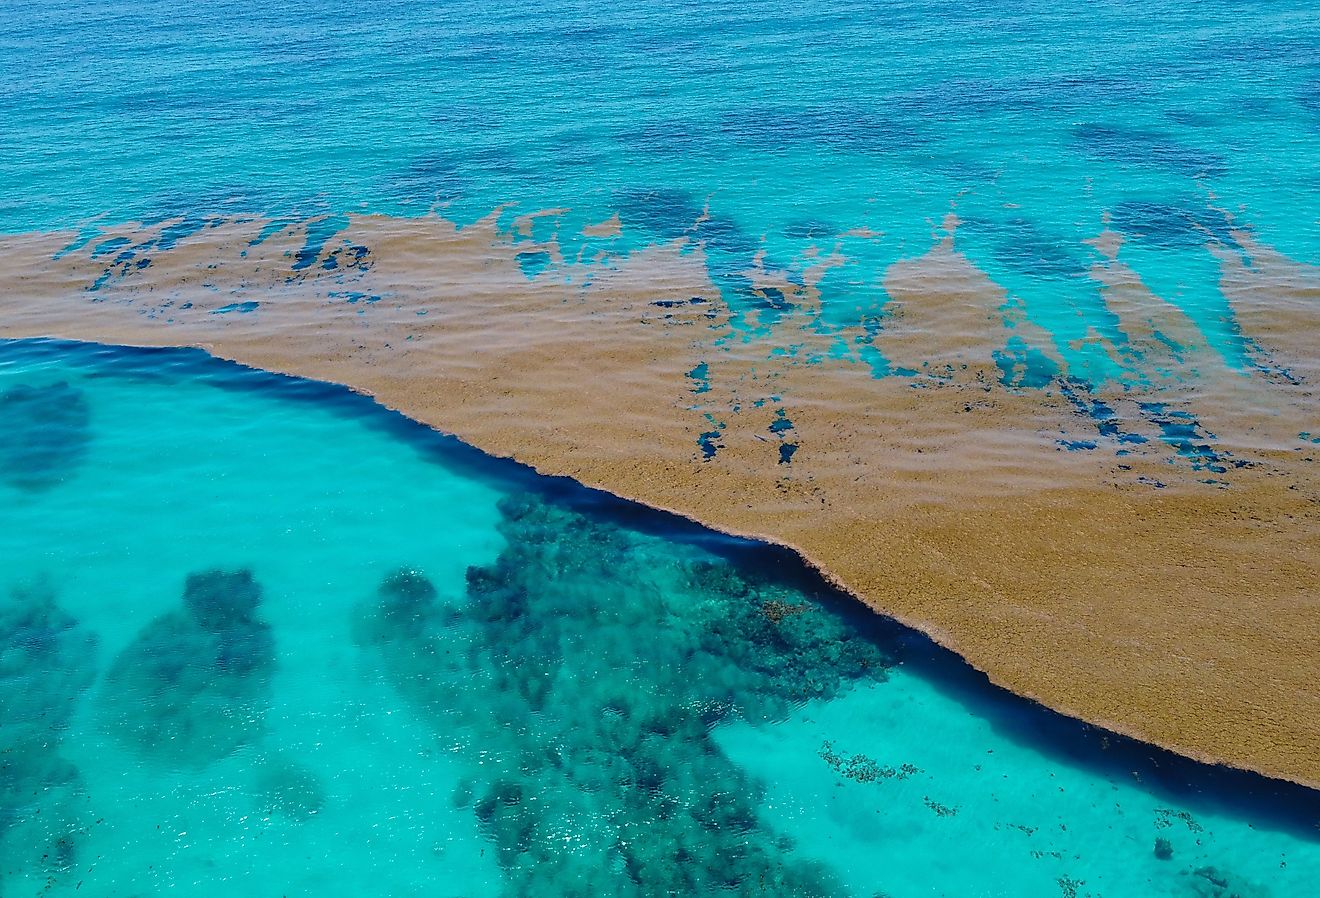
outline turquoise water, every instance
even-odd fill
[[[178,234],[221,215],[327,216],[313,240],[329,239],[349,211],[413,215],[435,208],[464,224],[510,202],[507,214],[562,207],[542,228],[559,235],[569,259],[586,243],[615,256],[684,234],[703,244],[717,281],[735,306],[755,306],[743,273],[760,251],[768,263],[799,274],[819,251],[838,250],[846,263],[825,276],[820,328],[853,324],[885,307],[879,277],[890,263],[925,252],[948,211],[960,216],[956,245],[1021,304],[1079,376],[1105,380],[1122,367],[1085,338],[1090,330],[1118,339],[1088,268],[1101,258],[1085,241],[1109,224],[1128,238],[1119,256],[1159,295],[1186,310],[1230,366],[1244,364],[1235,323],[1220,291],[1216,250],[1242,253],[1229,224],[1301,262],[1320,263],[1320,23],[1310,2],[1044,2],[738,3],[496,4],[480,0],[262,3],[232,0],[187,6],[155,0],[9,0],[0,7],[0,48],[8,63],[0,81],[0,232],[95,226],[99,222],[184,216]],[[580,228],[619,212],[626,228],[620,241],[583,238]],[[890,370],[873,348],[862,348],[878,373]]]
[[[992,688],[955,658],[832,593],[780,551],[745,543],[484,457],[343,390],[249,371],[191,351],[133,350],[43,342],[0,343],[0,743],[0,887],[5,895],[481,895],[1082,896],[1290,896],[1311,894],[1320,874],[1320,812],[1312,792],[1194,763],[1082,726]]]
[[[1320,875],[1315,794],[1194,765],[1065,721],[1001,694],[921,639],[859,614],[778,553],[721,538],[480,457],[332,389],[225,368],[198,356],[10,343],[0,353],[0,772],[0,890],[20,894],[657,895],[1239,896],[1311,894]],[[1107,225],[1125,237],[1118,259],[1189,316],[1229,366],[1247,365],[1215,253],[1249,256],[1234,228],[1302,263],[1320,263],[1320,18],[1308,2],[1019,2],[544,4],[215,0],[204,4],[10,0],[0,4],[0,234],[72,228],[90,241],[104,224],[177,218],[173,238],[220,217],[318,218],[308,242],[333,242],[350,212],[441,213],[465,225],[510,202],[501,218],[556,207],[533,234],[612,259],[684,236],[701,249],[734,311],[758,307],[745,272],[758,256],[795,278],[831,250],[843,261],[823,277],[819,330],[880,320],[888,300],[880,279],[892,262],[924,253],[956,212],[955,244],[1042,327],[1074,375],[1101,383],[1141,359],[1107,356],[1088,333],[1124,343],[1088,269],[1102,257],[1087,241]],[[582,237],[582,228],[619,214],[621,238]],[[1151,407],[1176,441],[1185,412]],[[859,348],[878,376],[896,374],[873,346]],[[557,263],[529,252],[529,277]],[[785,301],[774,316],[814,315]],[[765,334],[739,317],[743,340]]]

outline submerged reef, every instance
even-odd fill
[[[83,461],[90,438],[90,414],[88,404],[82,391],[64,382],[41,386],[21,384],[0,393],[0,476],[13,487],[28,491],[47,490],[61,482]]]
[[[301,820],[315,815],[321,811],[327,801],[324,783],[311,769],[297,761],[278,753],[270,757],[262,758],[257,765],[254,783],[261,811],[268,816],[279,815],[292,820]]]
[[[73,712],[76,701],[95,675],[92,665],[96,644],[95,638],[80,627],[75,619],[57,605],[52,590],[41,585],[15,588],[0,607],[0,723],[4,730],[6,746],[34,743],[44,744],[58,739]]]
[[[79,820],[85,793],[79,771],[60,754],[59,747],[77,702],[94,677],[96,639],[56,604],[52,590],[44,586],[14,588],[0,604],[0,881],[17,869],[42,869],[50,876],[67,869],[75,862],[81,830]]]
[[[756,581],[727,562],[650,550],[646,541],[619,528],[523,495],[499,503],[506,546],[493,564],[468,568],[466,597],[443,598],[421,573],[405,570],[387,577],[356,619],[357,640],[377,655],[387,676],[445,738],[481,765],[455,801],[471,805],[486,835],[495,845],[510,895],[835,895],[841,891],[821,867],[793,855],[791,842],[768,831],[757,817],[762,788],[723,754],[711,736],[712,726],[738,718],[756,723],[781,719],[802,701],[832,696],[858,682],[883,680],[892,661],[821,607],[781,586]]]
[[[111,726],[126,742],[144,754],[159,759],[200,766],[224,756],[251,739],[264,720],[275,662],[274,644],[269,625],[257,617],[262,591],[249,570],[193,572],[187,577],[181,610],[169,612],[152,621],[114,661],[104,691],[104,703]]]
[[[1189,898],[1267,898],[1268,893],[1260,887],[1246,881],[1232,873],[1213,866],[1203,866],[1183,871]]]

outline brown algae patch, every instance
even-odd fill
[[[170,225],[112,227],[76,250],[70,233],[5,237],[7,289],[0,298],[0,333],[146,345],[193,345],[252,366],[346,385],[482,449],[725,529],[791,546],[872,607],[928,632],[1005,686],[1057,709],[1182,752],[1320,785],[1320,692],[1313,683],[1320,629],[1320,529],[1317,525],[1316,272],[1249,243],[1251,266],[1224,252],[1224,291],[1238,318],[1252,365],[1230,369],[1183,313],[1153,294],[1117,258],[1121,236],[1107,231],[1095,243],[1109,249],[1091,271],[1120,334],[1088,337],[1124,366],[1122,376],[1101,384],[1071,378],[1050,337],[958,250],[953,220],[927,253],[889,269],[881,318],[830,332],[821,326],[818,281],[759,268],[746,274],[750,295],[766,302],[756,339],[744,339],[730,305],[712,283],[700,245],[686,238],[590,264],[566,263],[555,238],[535,240],[535,215],[503,234],[494,215],[463,229],[439,217],[349,216],[347,228],[311,250],[307,225],[218,218],[182,239],[162,240]],[[881,353],[898,375],[878,378],[860,356],[862,345]],[[1052,374],[1039,384],[1025,385],[1028,354]],[[543,253],[550,265],[529,278],[518,256]],[[614,219],[599,234],[618,236]]]

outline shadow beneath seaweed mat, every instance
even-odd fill
[[[356,612],[354,638],[448,748],[469,758],[473,778],[456,800],[473,811],[509,880],[508,895],[762,894],[801,897],[845,894],[826,868],[795,852],[792,838],[769,829],[758,817],[764,787],[721,750],[712,731],[733,719],[758,724],[782,721],[805,702],[841,695],[855,684],[884,682],[890,662],[877,647],[781,585],[742,576],[730,564],[665,540],[645,538],[598,517],[580,514],[524,492],[499,499],[504,548],[492,564],[468,567],[465,601],[445,602],[423,572],[407,569],[388,576]]]

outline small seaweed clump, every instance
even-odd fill
[[[0,847],[0,884],[6,874],[19,869],[43,870],[50,877],[67,870],[76,862],[77,842],[83,833],[80,820],[85,793],[78,770],[61,756],[59,748],[76,703],[93,678],[96,640],[55,603],[53,593],[46,587],[14,589],[0,605]]]
[[[819,752],[821,758],[838,774],[859,783],[873,783],[891,779],[902,781],[923,771],[908,762],[898,767],[883,765],[862,753],[849,756],[837,754],[832,743],[826,740]]]
[[[493,564],[467,570],[467,603],[442,604],[433,587],[414,571],[391,575],[365,607],[357,628],[359,642],[377,652],[390,679],[432,721],[435,731],[482,760],[482,778],[457,800],[470,805],[496,849],[511,895],[565,896],[738,895],[820,896],[838,894],[841,889],[821,867],[793,855],[791,844],[768,831],[757,816],[762,788],[721,752],[711,727],[738,718],[756,722],[779,719],[805,699],[829,697],[862,678],[881,678],[890,663],[874,644],[854,637],[834,615],[789,589],[758,581],[729,564],[651,540],[523,495],[501,502],[506,547]],[[791,614],[767,614],[767,609],[793,608]]]
[[[13,387],[0,394],[0,475],[12,486],[29,492],[47,489],[63,481],[84,459],[90,439],[90,415],[88,403],[82,391],[64,382],[41,386],[22,384]]]
[[[150,623],[113,663],[105,689],[106,709],[111,725],[128,743],[150,757],[199,766],[224,756],[249,740],[262,724],[269,699],[270,682],[276,660],[270,626],[256,616],[261,598],[261,588],[247,569],[231,572],[212,570],[187,576],[182,609],[164,614]]]

